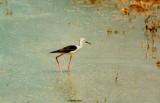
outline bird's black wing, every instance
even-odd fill
[[[49,52],[52,53],[68,53],[77,49],[78,48],[74,45],[71,45],[67,46],[61,49],[55,51]]]

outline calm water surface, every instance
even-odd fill
[[[95,10],[102,5],[95,5],[75,4],[68,0],[59,0],[19,1],[11,0],[7,3],[0,6],[0,32],[0,80],[0,103],[78,103],[76,102],[85,103],[94,103],[98,100],[98,103],[159,103],[160,99],[160,93],[159,89],[160,85],[160,72],[155,64],[159,56],[159,40],[157,40],[155,44],[157,48],[156,59],[146,58],[146,55],[150,55],[151,51],[145,49],[147,43],[152,44],[151,40],[147,40],[144,35],[145,31],[144,30],[145,25],[144,23],[145,15],[137,15],[136,20],[134,17],[131,23],[129,21],[130,17],[121,15],[119,8],[106,8],[99,11]],[[71,44],[77,44],[82,36],[94,45],[84,44],[84,47],[75,55],[73,57],[71,64],[71,73],[67,72],[67,68],[69,56],[63,56],[59,59],[63,72],[61,76],[59,73],[55,58],[58,54],[49,54],[50,51],[58,49]],[[109,27],[120,32],[117,34],[113,33],[110,35],[106,34]],[[14,13],[10,16],[6,16],[5,13],[8,9]]]

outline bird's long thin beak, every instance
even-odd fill
[[[91,45],[92,45],[90,42],[86,41],[84,42],[87,43]]]

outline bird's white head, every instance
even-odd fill
[[[91,44],[90,42],[86,41],[86,39],[84,38],[80,38],[80,45],[82,45],[82,43],[86,43]]]

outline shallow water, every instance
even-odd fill
[[[100,103],[159,103],[160,99],[160,93],[159,89],[160,83],[160,77],[159,79],[160,72],[156,65],[156,62],[159,57],[159,40],[157,40],[155,44],[157,48],[156,59],[145,56],[153,53],[149,50],[146,50],[147,43],[152,45],[151,39],[147,39],[144,35],[145,32],[144,15],[137,15],[136,20],[134,17],[132,23],[129,22],[130,17],[121,15],[119,8],[114,7],[112,8],[106,8],[100,12],[95,9],[98,8],[102,5],[97,5],[75,4],[70,1],[59,0],[37,1],[19,1],[11,0],[6,4],[1,5],[0,14],[1,14],[0,19],[0,42],[0,89],[0,103],[74,103],[78,102],[85,103],[94,103],[97,101]],[[67,66],[69,59],[69,55],[63,56],[59,59],[63,73],[60,75],[55,58],[59,54],[49,54],[49,52],[71,44],[77,44],[80,37],[84,37],[94,45],[84,44],[84,48],[74,55],[71,64],[71,73],[67,72]],[[109,27],[120,32],[117,34],[113,33],[109,36],[107,32]],[[5,14],[6,10],[10,10],[14,13],[9,16]]]

